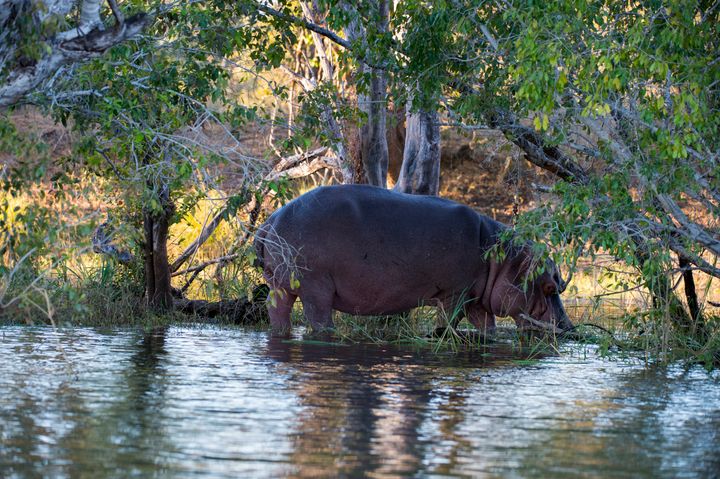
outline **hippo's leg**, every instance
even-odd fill
[[[437,305],[438,311],[436,317],[436,328],[431,334],[436,337],[442,337],[445,333],[448,327],[455,329],[461,320],[466,316],[465,311],[465,307],[459,307],[458,301],[454,298],[449,298],[442,301],[438,300]]]
[[[324,295],[311,295],[313,296],[302,295],[302,300],[305,316],[314,331],[320,331],[332,328],[334,325],[332,318],[332,296]]]
[[[464,304],[463,297],[458,300],[454,300],[445,302],[443,306],[444,307],[446,316],[450,326],[454,329],[466,316],[468,306]]]
[[[280,332],[288,332],[291,328],[291,322],[290,317],[292,308],[297,296],[284,289],[275,289],[271,291],[273,297],[267,301],[268,313],[272,330]]]
[[[306,277],[300,280],[301,286],[300,298],[302,302],[305,316],[314,331],[320,331],[329,329],[334,326],[332,315],[333,310],[332,306],[336,291],[334,282],[329,275],[321,276]]]
[[[496,325],[495,316],[477,303],[475,303],[468,306],[468,320],[477,328],[479,332],[485,336],[490,336],[495,333]]]

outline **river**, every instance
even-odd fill
[[[150,331],[3,327],[0,331],[0,477],[348,477],[718,477],[720,469],[720,374],[697,367],[649,366],[640,359],[601,358],[592,346],[565,345],[559,354],[526,360],[527,355],[503,344],[484,351],[439,354],[407,348],[359,344],[342,345],[269,337],[267,333],[233,328],[189,326]]]

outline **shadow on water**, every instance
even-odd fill
[[[166,433],[164,425],[168,379],[164,359],[167,354],[165,347],[167,328],[159,328],[146,332],[137,332],[130,350],[131,354],[118,378],[118,382],[111,392],[113,396],[100,416],[109,419],[102,422],[103,436],[110,440],[103,449],[108,455],[101,460],[94,459],[93,464],[103,464],[108,471],[124,470],[132,473],[149,472],[162,467],[168,457],[176,448]]]
[[[330,476],[412,476],[426,469],[425,460],[436,445],[428,440],[425,429],[429,421],[436,421],[445,443],[451,445],[446,452],[449,464],[469,446],[468,442],[454,434],[454,426],[464,421],[463,406],[465,381],[480,368],[511,366],[514,360],[527,358],[527,354],[502,346],[442,355],[383,346],[358,344],[349,345],[321,343],[317,341],[296,341],[271,336],[267,345],[267,356],[282,364],[303,369],[307,373],[296,377],[291,387],[301,400],[302,410],[292,434],[294,451],[290,459],[296,475],[305,477]],[[448,472],[449,468],[440,467],[436,472]]]
[[[575,477],[599,472],[608,477],[716,477],[720,467],[720,387],[700,369],[648,368],[584,358],[538,357],[537,365],[521,366],[524,354],[504,346],[442,357],[388,347],[361,345],[343,346],[270,338],[266,355],[296,372],[290,386],[303,407],[292,433],[293,451],[289,459],[295,476],[366,476],[391,477],[431,474],[463,476]]]

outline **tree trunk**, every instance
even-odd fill
[[[150,309],[161,311],[172,309],[173,303],[171,284],[171,270],[167,253],[167,244],[169,224],[173,209],[169,199],[169,192],[166,185],[160,193],[161,205],[163,209],[160,213],[147,210],[144,213],[145,256],[144,260],[146,300]]]
[[[697,295],[695,283],[690,263],[686,257],[680,255],[679,260],[679,265],[682,271],[685,293],[692,324],[689,332],[691,336],[700,340],[701,342],[706,339],[706,333]]]
[[[388,128],[386,134],[388,149],[388,181],[392,182],[391,187],[397,183],[402,165],[406,133],[405,128],[405,111],[401,109],[393,109],[389,111],[387,123]]]
[[[387,110],[386,99],[387,80],[383,71],[366,67],[365,69],[371,73],[370,90],[367,94],[358,94],[358,103],[360,108],[367,116],[367,120],[360,129],[360,154],[366,177],[367,183],[385,188],[388,168],[388,147],[386,133],[386,114]]]
[[[257,324],[264,320],[267,320],[267,313],[266,302],[269,292],[269,287],[263,283],[254,288],[251,299],[245,298],[233,300],[223,300],[216,302],[212,302],[201,300],[188,300],[183,298],[175,300],[175,308],[182,312],[208,318],[213,318],[219,316],[224,316],[235,324]]]
[[[359,128],[359,162],[363,167],[358,169],[364,171],[365,179],[356,178],[356,182],[366,182],[371,185],[386,187],[388,164],[388,145],[386,136],[387,94],[387,79],[385,71],[362,64],[358,72],[358,77],[370,76],[370,81],[366,91],[358,92],[357,99],[359,108],[366,116],[366,122]],[[389,5],[387,0],[376,0],[372,5],[375,11],[374,22],[374,28],[381,32],[388,30]],[[358,42],[367,45],[366,31],[357,18],[352,20],[345,30],[348,40],[353,43]],[[345,9],[355,9],[350,4],[346,2]]]
[[[406,134],[402,166],[395,190],[407,193],[430,195],[437,195],[439,191],[440,163],[440,136],[438,116],[437,111],[424,111],[410,112],[411,104],[407,105]]]

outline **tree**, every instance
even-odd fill
[[[153,19],[143,11],[125,18],[113,0],[108,1],[115,21],[109,26],[105,24],[100,13],[102,2],[98,0],[52,0],[40,1],[18,0],[1,0],[0,5],[0,151],[11,156],[40,156],[44,154],[43,147],[34,139],[27,140],[18,134],[6,117],[8,108],[33,101],[29,98],[48,80],[52,81],[62,70],[102,54],[114,46],[137,36]],[[38,268],[30,274],[19,295],[12,296],[9,292],[12,284],[32,260],[52,252],[52,244],[63,226],[48,208],[39,205],[23,210],[18,204],[11,210],[12,196],[27,184],[27,169],[18,168],[11,163],[3,165],[0,175],[0,191],[4,192],[0,200],[0,259],[0,312],[17,305],[20,299],[39,288],[40,280],[45,274]],[[30,172],[34,181],[43,175],[43,165],[38,165]],[[61,259],[51,259],[51,265],[56,265]],[[79,13],[74,19],[70,15],[75,9]],[[50,315],[51,307],[48,303],[46,313]]]
[[[408,103],[406,122],[406,135],[403,156],[403,160],[398,180],[395,189],[402,192],[414,194],[437,195],[439,190],[440,174],[440,136],[439,119],[437,110],[412,112],[412,103]]]
[[[234,27],[238,13],[234,4],[220,1],[207,6],[191,4],[169,10],[160,15],[148,31],[151,36],[112,51],[111,56],[88,65],[67,79],[80,94],[69,94],[70,84],[65,85],[65,101],[55,104],[53,111],[62,122],[71,116],[78,128],[95,128],[96,135],[87,138],[82,146],[85,166],[112,181],[131,211],[141,211],[143,228],[145,295],[150,306],[158,310],[173,307],[171,277],[190,256],[170,262],[167,249],[169,226],[179,220],[178,208],[186,211],[207,193],[207,185],[213,185],[211,168],[219,162],[231,161],[245,181],[243,189],[251,189],[254,180],[252,160],[242,155],[235,132],[237,127],[255,115],[254,111],[239,104],[229,95],[228,88],[232,71],[228,66],[239,48],[244,47],[244,38]],[[222,210],[223,219],[233,215],[251,195],[246,190],[230,196]],[[220,129],[224,138],[220,145],[203,141],[202,129],[212,124]]]
[[[363,166],[365,174],[364,180],[369,184],[382,187],[386,186],[389,157],[387,137],[387,78],[386,72],[381,68],[373,67],[361,62],[355,75],[360,79],[357,83],[357,103],[364,116],[362,125],[359,131],[360,145],[359,152],[360,156],[359,161]],[[352,14],[350,21],[345,29],[348,40],[352,43],[361,45],[367,52],[368,46],[368,29],[377,34],[384,35],[388,33],[388,23],[390,11],[390,6],[388,0],[378,0],[366,4],[368,11],[366,22],[361,21],[361,15],[357,8],[347,3],[342,6]]]
[[[333,140],[333,148],[338,155],[343,182],[365,182],[382,187],[386,186],[389,156],[387,138],[388,82],[396,82],[396,91],[404,90],[403,96],[395,98],[395,107],[403,107],[404,101],[402,97],[414,91],[398,73],[396,54],[397,45],[389,28],[388,17],[392,15],[390,5],[385,0],[370,0],[365,2],[315,2],[313,12],[305,2],[297,3],[302,13],[294,13],[292,3],[282,3],[279,8],[256,3],[257,10],[270,18],[269,23],[281,31],[298,26],[311,32],[314,51],[295,57],[295,68],[285,67],[307,92],[317,92],[324,96],[307,96],[305,104],[311,108],[319,108],[327,135]],[[417,107],[408,102],[407,107],[413,130],[413,138],[407,145],[405,173],[400,187],[403,191],[437,195],[439,184],[439,124],[435,106],[423,113],[416,112]],[[348,120],[359,121],[357,159],[350,158],[348,132],[341,129],[340,122]],[[350,102],[348,91],[354,92],[357,112],[344,113],[340,107],[332,110],[331,106]],[[351,72],[352,82],[337,79],[332,72],[338,69]],[[357,177],[348,166],[353,160],[361,165],[362,177]],[[329,53],[331,44],[342,49],[334,56]],[[319,67],[313,67],[309,60],[316,54]],[[297,71],[302,61],[307,63],[304,74]],[[335,31],[344,31],[348,38],[343,38]],[[318,89],[319,79],[323,81],[324,89]],[[292,45],[285,45],[286,50],[292,50]]]
[[[114,1],[108,2],[116,25],[106,29],[100,18],[100,2],[85,1],[79,7],[79,19],[70,30],[57,33],[47,25],[65,24],[71,18],[72,2],[39,3],[13,2],[11,12],[3,17],[3,67],[2,99],[6,104],[24,102],[43,107],[59,121],[83,133],[82,139],[76,146],[77,156],[63,167],[70,169],[79,167],[103,179],[109,193],[126,206],[125,210],[113,215],[116,220],[136,222],[140,218],[142,237],[144,268],[145,296],[152,309],[168,309],[174,305],[170,278],[183,262],[175,262],[171,270],[167,251],[168,227],[204,195],[211,178],[208,168],[221,161],[232,161],[247,178],[247,189],[254,183],[252,159],[243,156],[233,129],[256,114],[238,103],[228,95],[231,58],[244,43],[244,37],[231,27],[216,27],[210,19],[231,26],[239,12],[234,2],[215,2],[211,5],[192,4],[162,8],[152,14],[125,15]],[[201,131],[208,124],[218,125],[227,137],[220,145],[203,142]],[[244,190],[230,197],[223,211],[226,217],[237,211],[240,200],[252,196]],[[103,239],[97,246],[99,251],[112,251],[106,232],[116,225],[106,223],[95,237]],[[134,36],[144,26],[148,36],[136,37],[133,42],[119,43]],[[27,51],[38,53],[29,62],[22,59]],[[19,177],[19,171],[12,171],[7,187]],[[145,11],[150,11],[150,4],[140,4]],[[42,80],[51,75],[52,80],[43,84]]]

